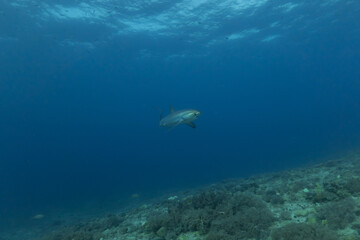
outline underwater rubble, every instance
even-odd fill
[[[196,190],[182,193],[175,196],[168,196],[153,203],[147,204],[123,213],[110,215],[55,229],[46,233],[40,240],[180,240],[325,240],[360,240],[360,155],[351,154],[345,157],[320,163],[307,167],[255,176],[245,179],[231,179]]]

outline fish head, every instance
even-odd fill
[[[201,114],[201,112],[197,110],[196,111],[195,109],[193,114],[196,120]]]
[[[184,119],[186,119],[188,121],[193,121],[197,119],[201,114],[201,112],[197,110],[188,110],[184,115]]]

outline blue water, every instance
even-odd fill
[[[19,218],[25,219],[52,208],[64,208],[68,206],[106,199],[128,199],[131,194],[154,197],[158,193],[175,189],[185,189],[226,179],[302,166],[315,160],[358,148],[360,141],[360,2],[351,0],[290,2],[269,0],[241,1],[160,0],[150,1],[27,1],[14,0],[0,2],[0,214],[1,222]],[[170,104],[176,109],[195,108],[203,113],[196,123],[196,130],[183,125],[169,131],[158,127],[159,112],[154,107],[162,108],[167,114]]]

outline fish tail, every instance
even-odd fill
[[[153,108],[154,108],[160,112],[159,120],[160,122],[163,116],[163,112],[162,109],[156,106],[153,106]]]

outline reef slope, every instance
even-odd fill
[[[96,218],[70,225],[48,230],[40,239],[47,240],[127,240],[133,239],[142,240],[184,240],[188,239],[207,240],[218,240],[222,239],[233,240],[299,240],[303,239],[312,240],[355,240],[360,238],[360,155],[350,154],[345,157],[316,164],[307,167],[255,176],[245,179],[231,179],[199,189],[170,195],[156,201],[122,213]]]

